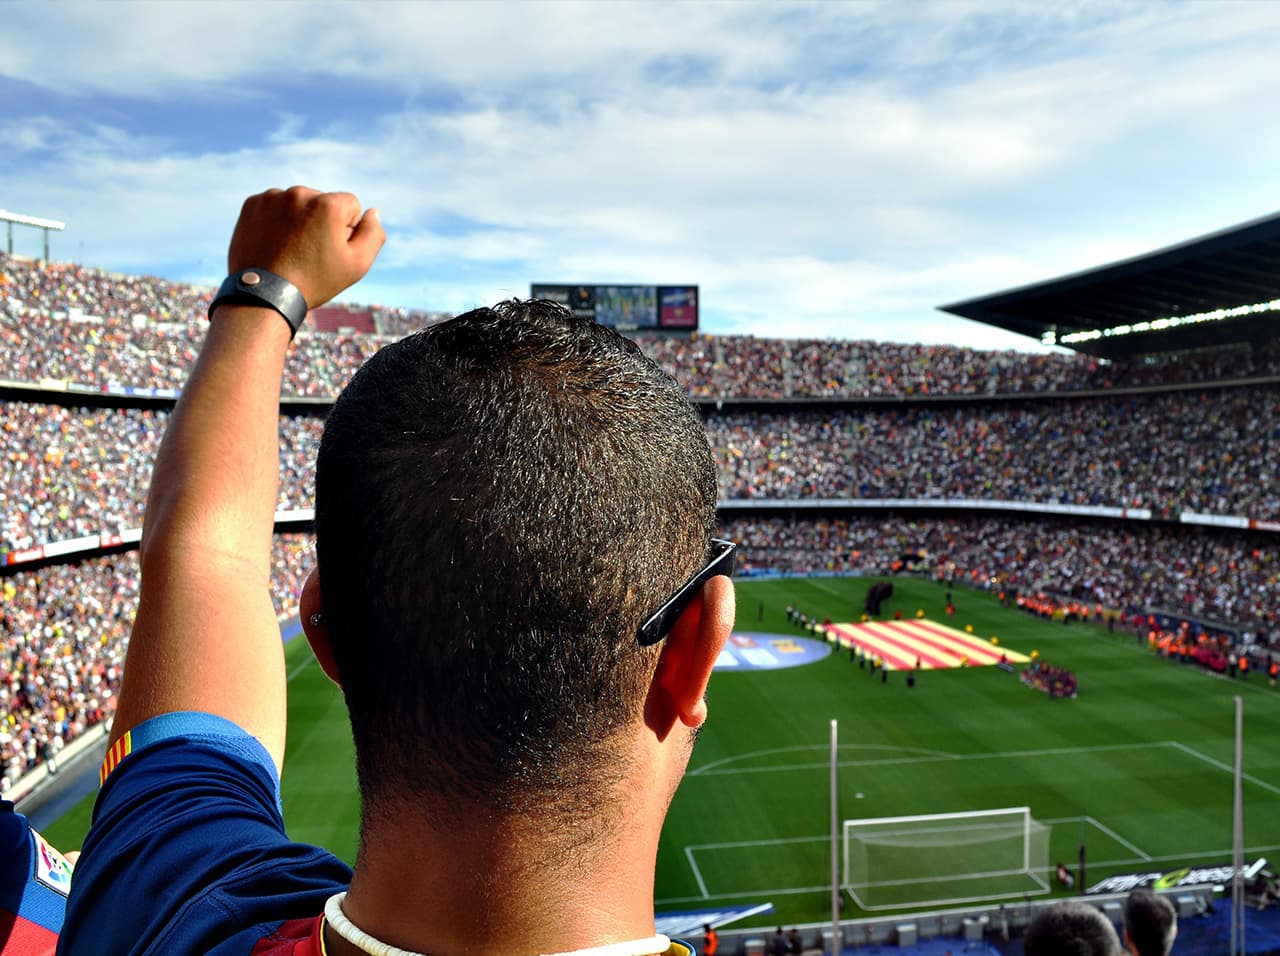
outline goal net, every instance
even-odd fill
[[[1049,828],[1033,819],[1029,807],[843,821],[843,887],[860,908],[870,911],[976,902],[1049,892]]]

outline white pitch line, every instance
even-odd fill
[[[702,894],[703,899],[709,899],[709,892],[703,877],[693,855],[693,847],[685,847],[685,853],[696,881]]]
[[[1126,840],[1091,816],[1077,816],[1075,817],[1041,819],[1036,822],[1051,826],[1066,823],[1079,823],[1083,821],[1088,821],[1098,828],[1111,836],[1115,840],[1141,856],[1131,860],[1115,861],[1108,861],[1104,864],[1097,865],[1117,865],[1135,863],[1156,859],[1146,854],[1137,846]]]
[[[1234,768],[1178,741],[1171,742],[1178,749],[1226,772],[1234,774]],[[1275,795],[1280,795],[1280,788],[1268,783],[1248,774],[1242,774],[1242,778]]]
[[[806,583],[829,593],[844,596],[846,592],[824,583],[817,579],[809,578]]]
[[[298,674],[299,674],[314,662],[314,657],[307,656],[302,662],[294,667],[287,675],[287,683],[291,683]]]
[[[931,755],[912,757],[876,759],[860,761],[839,761],[837,766],[845,768],[916,764],[945,761],[1006,760],[1012,758],[1041,757],[1145,749],[1155,746],[1178,746],[1176,741],[1158,741],[1147,743],[1133,743],[1087,747],[1061,748],[967,754],[936,753]],[[735,774],[788,772],[816,769],[826,769],[830,767],[829,761],[815,763],[741,768],[715,767],[709,764],[695,772],[686,773],[686,778],[693,776],[713,776]]]
[[[1149,861],[1154,859],[1140,848],[1134,844],[1120,836],[1120,835],[1091,816],[1085,816],[1084,819],[1122,845],[1131,850],[1144,860]]]
[[[827,752],[830,748],[825,743],[815,745],[802,745],[753,751],[719,759],[708,763],[689,771],[685,776],[695,776],[710,772],[724,765],[741,761],[784,753],[815,751]],[[909,752],[946,758],[952,756],[946,752],[925,748],[902,747],[893,745],[857,744],[840,745],[840,750],[878,750],[902,753]]]
[[[750,841],[739,841],[691,845],[686,848],[686,853],[690,850],[700,850],[782,845],[815,842],[829,842],[831,837],[827,835],[812,837],[778,838]]]
[[[1132,865],[1144,862],[1155,863],[1181,862],[1189,859],[1212,858],[1229,858],[1234,851],[1228,847],[1227,849],[1164,855],[1148,857],[1144,859],[1125,859],[1101,861],[1097,862],[1090,860],[1088,864],[1091,867],[1103,867],[1127,865]],[[1247,855],[1270,853],[1280,849],[1280,845],[1264,845],[1255,847],[1245,847],[1243,852]]]
[[[706,900],[716,900],[739,899],[746,897],[781,896],[820,892],[830,893],[832,887],[828,884],[823,886],[775,889],[752,890],[743,892],[714,894],[704,897],[695,896],[659,899],[655,900],[655,905],[665,905],[678,903],[699,902]]]

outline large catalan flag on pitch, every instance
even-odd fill
[[[1004,647],[991,644],[988,640],[924,619],[876,622],[832,624],[827,632],[842,646],[858,645],[865,654],[878,656],[889,670],[910,670],[918,665],[923,669],[933,669],[993,665],[1003,658],[1011,663],[1025,663],[1030,660],[1027,656]]]

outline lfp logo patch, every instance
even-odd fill
[[[714,665],[716,670],[767,670],[798,666],[822,660],[831,653],[831,646],[825,642],[808,638],[756,632],[734,632]]]
[[[39,882],[64,896],[69,894],[72,872],[72,868],[68,861],[38,833],[32,833],[35,839],[36,877]]]

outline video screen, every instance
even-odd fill
[[[657,327],[657,288],[650,286],[598,286],[596,290],[596,322],[622,329],[649,329]]]
[[[660,287],[659,292],[659,326],[663,328],[673,328],[694,329],[698,327],[699,320],[698,299],[698,287],[681,286],[683,287]]]
[[[554,301],[568,307],[575,315],[623,330],[644,330],[661,329],[684,330],[699,328],[699,286],[580,285],[555,283],[531,283],[530,298]]]
[[[596,319],[595,298],[595,286],[547,284],[531,284],[531,298],[554,301],[566,306],[579,318]]]

